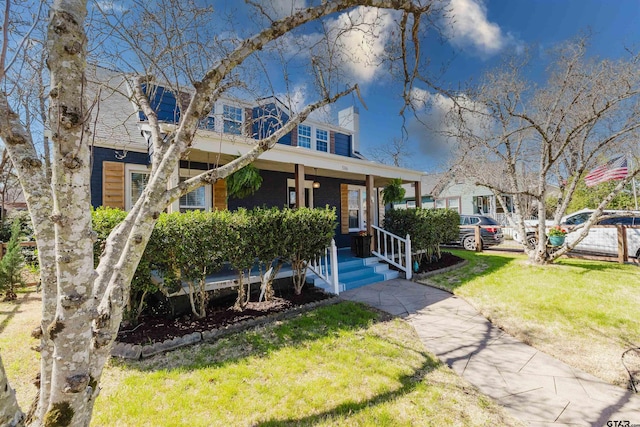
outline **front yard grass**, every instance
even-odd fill
[[[356,303],[343,302],[309,312],[293,319],[249,330],[209,343],[203,343],[140,361],[112,360],[104,371],[101,393],[96,402],[92,426],[270,426],[293,425],[406,426],[420,425],[503,426],[521,425],[503,409],[481,394],[425,350],[412,327],[402,320],[395,319]],[[38,343],[27,335],[39,321],[39,294],[24,294],[18,303],[0,303],[0,311],[3,328],[0,334],[0,350],[12,385],[18,388],[19,402],[26,411],[36,388],[30,384],[38,369],[37,353],[27,348]]]
[[[181,425],[198,426],[222,425],[235,426],[329,425],[372,426],[455,425],[518,425],[504,410],[482,395],[425,351],[413,329],[403,321],[386,317],[359,304],[344,302],[315,310],[297,318],[237,334],[210,344],[202,344],[138,362],[113,361],[103,380],[104,388],[96,406],[93,425],[177,426]]]
[[[495,324],[521,340],[571,365],[591,373],[609,382],[626,387],[629,377],[621,362],[622,353],[629,348],[640,346],[640,267],[632,265],[570,259],[560,259],[554,265],[536,266],[528,264],[526,255],[484,252],[479,254],[463,251],[451,251],[468,260],[469,264],[458,270],[426,279],[422,282],[448,289],[466,299]]]

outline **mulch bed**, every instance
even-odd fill
[[[463,259],[448,252],[442,252],[441,257],[438,261],[434,262],[430,262],[425,258],[419,267],[418,273],[422,273],[429,272],[453,266],[463,261]]]
[[[318,288],[312,287],[305,287],[301,295],[295,295],[293,291],[279,292],[272,302],[249,302],[245,310],[238,312],[229,308],[234,304],[235,296],[213,299],[209,305],[206,318],[197,319],[189,313],[171,320],[168,316],[144,315],[140,318],[140,322],[136,327],[128,326],[121,327],[116,340],[123,343],[136,344],[146,344],[163,341],[195,332],[208,331],[247,320],[287,311],[292,308],[332,297]]]
[[[159,342],[197,332],[209,331],[237,323],[241,321],[259,318],[272,314],[285,312],[295,307],[301,306],[312,302],[321,301],[331,297],[318,288],[305,286],[301,295],[295,296],[292,288],[276,291],[276,298],[269,302],[250,302],[244,311],[238,312],[231,309],[235,299],[235,295],[213,299],[208,308],[206,318],[198,319],[189,313],[173,319],[165,315],[143,315],[138,326],[122,325],[116,340],[121,343],[134,344],[147,344]],[[452,266],[462,261],[462,259],[448,252],[442,252],[442,258],[435,262],[429,262],[425,259],[421,265],[418,273],[428,272]],[[256,300],[258,295],[254,295],[252,299]]]

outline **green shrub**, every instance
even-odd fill
[[[149,294],[157,291],[158,287],[152,280],[152,265],[154,262],[153,256],[159,252],[147,249],[144,253],[139,263],[136,271],[133,277],[124,316],[130,322],[137,322],[146,304],[146,299]],[[92,226],[97,238],[94,244],[94,263],[97,267],[101,255],[104,250],[108,237],[115,227],[123,221],[127,217],[127,212],[119,209],[106,207],[100,207],[92,211]]]
[[[250,217],[252,222],[251,233],[254,237],[252,239],[258,263],[261,280],[265,285],[261,293],[265,300],[269,301],[273,299],[274,293],[272,284],[284,261],[283,257],[287,254],[286,242],[284,238],[286,229],[284,219],[286,211],[276,208],[257,208],[250,212]],[[273,266],[270,277],[265,278],[265,274]]]
[[[0,261],[0,287],[5,293],[4,301],[14,301],[17,297],[15,290],[19,286],[24,286],[24,282],[22,278],[21,271],[24,263],[19,242],[19,236],[21,233],[21,226],[20,221],[14,221],[11,231],[11,235],[6,249],[6,253]]]
[[[388,231],[401,237],[410,235],[413,253],[420,261],[424,256],[429,260],[440,259],[441,255],[439,245],[457,240],[459,232],[459,214],[455,211],[447,209],[429,209],[413,208],[415,209],[394,210],[386,212],[384,222],[384,228]]]
[[[291,263],[293,271],[293,283],[295,293],[299,295],[305,282],[307,265],[310,261],[319,257],[330,244],[335,233],[336,221],[335,208],[327,207],[323,209],[318,208],[314,209],[307,208],[285,209],[285,214],[283,219],[286,248],[286,257]]]

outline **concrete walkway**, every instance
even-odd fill
[[[412,324],[425,347],[483,393],[492,398],[507,409],[513,416],[532,426],[606,426],[608,421],[630,421],[626,423],[608,425],[640,425],[640,396],[604,382],[591,375],[571,367],[515,339],[494,326],[464,300],[441,290],[402,279],[394,279],[340,293],[343,299],[362,302],[405,319]]]

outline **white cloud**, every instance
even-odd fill
[[[112,0],[101,0],[96,2],[102,11],[106,13],[121,13],[127,10],[127,7],[123,4],[119,2]]]
[[[419,147],[422,152],[436,158],[445,158],[452,152],[458,149],[458,142],[454,135],[458,132],[453,121],[458,115],[450,116],[455,106],[454,100],[441,94],[434,94],[419,88],[413,88],[411,94],[411,100],[418,118],[411,121],[409,133],[417,136]],[[485,135],[492,131],[492,121],[488,116],[467,112],[462,114],[468,131],[479,136]],[[481,106],[475,105],[468,98],[458,98],[457,102],[461,105],[470,109],[485,111]]]
[[[342,69],[361,82],[371,82],[375,77],[380,59],[385,50],[385,43],[389,38],[394,25],[392,15],[389,11],[375,8],[359,7],[342,14],[338,18],[328,21],[327,26],[330,46],[335,49],[336,55]]]
[[[269,2],[267,7],[270,7],[275,15],[274,14],[274,18],[278,19],[286,17],[291,15],[299,10],[306,8],[307,4],[306,0],[272,0]]]
[[[499,52],[507,46],[513,44],[519,44],[512,35],[504,33],[498,24],[488,21],[487,8],[483,0],[449,0],[449,11],[447,14],[447,23],[445,32],[451,44],[460,48],[474,47],[480,56],[490,56]]]
[[[289,92],[276,94],[276,97],[282,101],[293,113],[297,113],[307,106],[309,102],[308,96],[308,86],[304,83],[294,85]],[[331,106],[328,105],[313,112],[310,116],[310,118],[321,121],[326,121],[330,120],[331,110]]]

